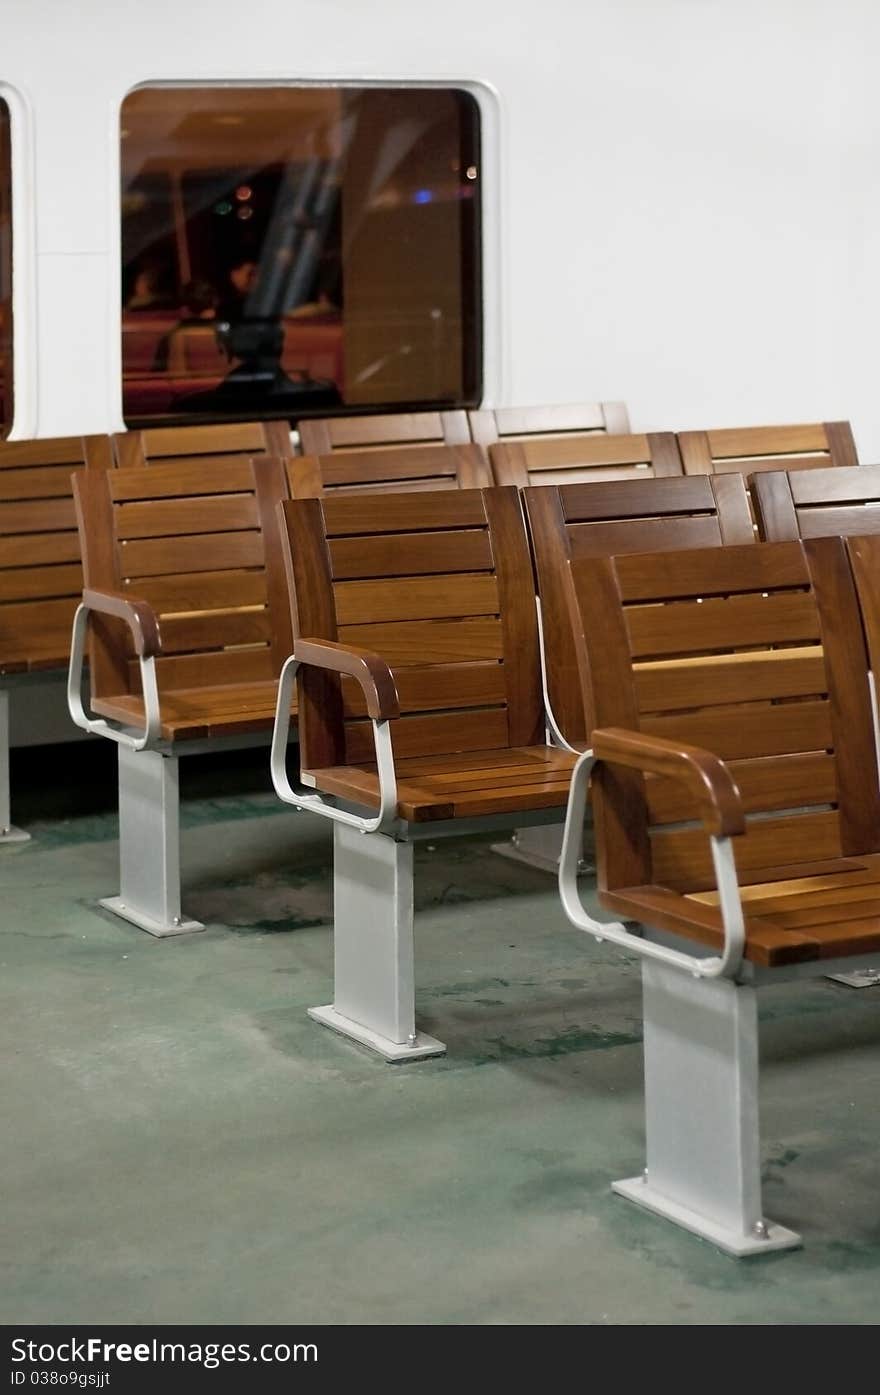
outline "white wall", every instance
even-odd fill
[[[23,259],[18,277],[18,435],[95,431],[119,427],[117,106],[129,86],[151,79],[484,79],[499,91],[501,145],[497,206],[488,170],[490,206],[500,212],[500,235],[490,232],[487,257],[500,280],[499,306],[490,305],[492,348],[487,379],[497,400],[528,402],[623,396],[638,428],[657,429],[850,416],[864,459],[880,459],[880,396],[875,390],[875,325],[880,323],[880,291],[872,243],[879,223],[877,62],[880,8],[869,0],[445,0],[439,7],[393,0],[5,0],[0,77],[20,92],[28,115],[17,134],[33,148],[36,305]]]

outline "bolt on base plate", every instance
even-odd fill
[[[31,835],[27,832],[14,826],[10,826],[0,831],[0,844],[13,844],[26,842],[31,840]]]
[[[880,985],[880,969],[870,968],[863,968],[852,971],[826,976],[829,980],[840,983],[851,988],[860,989],[872,987]]]
[[[767,1220],[758,1223],[753,1233],[744,1235],[724,1226],[679,1203],[674,1202],[652,1188],[642,1173],[636,1177],[614,1182],[611,1187],[614,1192],[696,1234],[736,1258],[801,1247],[802,1241],[798,1233]]]
[[[309,1009],[307,1014],[315,1021],[379,1054],[389,1063],[395,1063],[443,1055],[447,1052],[445,1044],[424,1033],[417,1033],[411,1042],[397,1043],[337,1012],[333,1004]]]
[[[204,931],[205,927],[201,922],[183,917],[170,923],[166,923],[128,906],[118,897],[102,898],[98,904],[103,908],[156,937],[168,937]]]

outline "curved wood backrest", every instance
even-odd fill
[[[395,723],[394,746],[397,757],[444,754],[524,746],[543,741],[543,712],[532,572],[520,502],[515,489],[494,489],[292,500],[283,505],[294,634],[301,637],[342,642],[372,651],[384,658],[395,673],[402,715]],[[303,765],[312,769],[373,761],[373,740],[360,692],[353,680],[307,669],[301,677],[299,726]]]
[[[491,445],[489,451],[495,483],[526,487],[539,484],[554,485],[623,479],[643,479],[683,475],[683,467],[674,433],[660,433],[645,435],[599,433],[594,435],[548,436]]]
[[[287,603],[270,607],[271,581],[266,568],[266,550],[278,547],[277,505],[287,494],[282,460],[242,460],[238,463],[201,461],[86,473],[75,478],[75,494],[86,586],[147,600],[159,616],[163,652],[156,664],[160,690],[205,688],[275,678],[292,646]],[[92,691],[95,699],[139,692],[139,676],[125,625],[95,617],[92,628]]]
[[[460,410],[331,417],[300,420],[298,427],[303,454],[322,455],[338,450],[357,449],[390,449],[420,444],[464,445],[470,441],[466,412]]]
[[[859,462],[849,421],[837,422],[679,432],[678,440],[686,474],[712,474],[738,472],[748,476],[767,470],[855,466]]]
[[[806,471],[773,471],[754,476],[750,483],[760,535],[767,541],[784,541],[821,536],[836,536],[871,533],[880,530],[880,466],[863,465],[849,468],[817,469]]]
[[[336,451],[330,454],[294,457],[286,463],[291,496],[296,499],[338,493],[367,493],[379,491],[428,490],[487,487],[492,484],[490,467],[481,447],[469,444],[460,446],[430,445],[371,451]]]
[[[20,672],[65,666],[69,653],[72,618],[82,590],[82,573],[71,482],[71,469],[106,470],[113,464],[109,436],[87,436],[0,443],[0,672]]]
[[[475,442],[484,446],[503,441],[526,440],[537,437],[583,435],[598,433],[630,433],[628,413],[623,402],[600,402],[595,403],[559,404],[530,407],[504,407],[492,409],[481,409],[468,412],[470,435]]]
[[[289,424],[283,421],[272,420],[264,422],[224,423],[203,426],[159,427],[115,434],[112,439],[117,465],[128,468],[158,463],[182,464],[192,459],[200,459],[208,463],[216,463],[236,458],[268,455],[288,457],[293,453]]]
[[[727,762],[743,798],[748,831],[736,841],[736,861],[741,883],[761,883],[782,875],[809,875],[810,863],[880,851],[880,803],[865,650],[854,585],[842,540],[816,539],[806,543],[783,543],[575,560],[571,563],[569,591],[584,683],[590,690],[596,725],[642,731],[709,750]],[[678,783],[608,766],[599,773],[595,805],[604,890],[655,883],[687,894],[715,885],[708,841],[702,827],[680,827],[694,812]]]
[[[566,575],[569,558],[635,552],[750,543],[753,539],[746,489],[741,475],[717,477],[644,479],[525,489],[523,496],[532,543],[541,607],[547,686],[551,709],[562,733],[574,745],[586,740],[592,721],[585,709],[571,637]]]

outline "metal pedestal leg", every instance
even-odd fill
[[[118,750],[119,801],[120,896],[100,900],[102,906],[155,936],[170,936],[204,930],[202,923],[182,917],[180,901],[180,861],[178,759],[151,751],[132,751],[120,745]]]
[[[338,822],[334,826],[334,925],[335,999],[333,1005],[311,1009],[309,1014],[317,1021],[380,1053],[388,1061],[412,1060],[445,1053],[445,1044],[416,1031],[414,1015],[413,846],[378,833],[366,835]]]
[[[700,1235],[730,1253],[740,1256],[799,1246],[800,1236],[763,1218],[761,1203],[758,1102],[758,1033],[755,989],[723,979],[697,979],[660,963],[645,961],[642,967],[644,1000],[647,1166],[645,1175],[613,1184],[616,1192]]]
[[[30,834],[11,825],[11,805],[9,763],[9,691],[0,687],[0,844],[24,842],[30,840]]]

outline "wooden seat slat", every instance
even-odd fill
[[[223,463],[221,470],[198,459],[180,465],[161,464],[116,470],[108,478],[113,503],[182,498],[189,499],[205,496],[213,498],[220,494],[246,494],[253,490],[253,478],[249,459],[244,459]]]
[[[0,569],[44,566],[63,563],[76,563],[79,576],[79,546],[75,533],[58,531],[41,534],[28,534],[12,536],[3,536],[0,530]],[[4,594],[3,578],[0,574],[0,595]]]
[[[12,568],[5,570],[0,578],[4,598],[9,601],[38,600],[49,600],[78,594],[81,586],[81,570],[78,564],[70,565]]]
[[[249,493],[241,492],[222,497],[182,498],[130,502],[118,511],[116,534],[120,541],[165,537],[179,538],[192,534],[259,528],[259,515],[255,499]]]
[[[62,499],[51,499],[36,501],[28,500],[17,502],[0,502],[0,531],[3,535],[48,533],[68,530],[76,534],[76,517],[72,496]]]
[[[268,455],[286,457],[292,454],[290,428],[286,422],[274,420],[262,422],[208,424],[203,426],[155,427],[137,431],[117,433],[112,439],[116,462],[124,468],[141,467],[163,461],[172,469],[196,459],[213,466],[233,462],[236,456],[247,457]]]
[[[303,455],[319,455],[341,449],[356,447],[384,448],[424,443],[467,444],[470,439],[467,417],[463,410],[412,412],[324,418],[302,419],[298,426]]]
[[[754,758],[729,762],[729,767],[739,790],[746,812],[782,810],[821,803],[834,804],[837,798],[835,763],[832,756],[824,751],[767,758]],[[646,780],[645,791],[650,817],[656,825],[693,819],[693,801],[685,787],[679,782],[653,777]]]
[[[677,602],[628,607],[626,618],[632,656],[641,659],[660,653],[676,655],[710,653],[714,649],[729,649],[748,644],[754,646],[819,640],[819,627],[815,607],[807,594],[799,590],[704,598],[698,607]]]
[[[626,406],[621,402],[600,402],[596,403],[557,404],[531,407],[506,407],[473,410],[467,413],[471,437],[475,442],[487,446],[500,441],[528,439],[537,436],[578,434],[585,437],[592,433],[629,434],[629,422]]]
[[[333,581],[349,578],[380,577],[396,577],[488,571],[492,568],[491,547],[484,528],[443,532],[398,534],[388,537],[367,536],[333,539],[329,544]]]
[[[132,586],[142,578],[156,576],[174,576],[184,570],[188,574],[260,567],[263,560],[263,542],[259,530],[243,530],[232,532],[213,532],[126,541],[120,541],[121,561]]]
[[[286,464],[291,497],[300,498],[386,492],[411,492],[483,487],[492,483],[489,462],[480,446],[466,445],[427,445],[334,452],[293,458]]]
[[[402,669],[397,675],[396,684],[402,713],[485,706],[502,703],[506,695],[505,675],[500,663],[461,663],[452,665]],[[362,716],[366,714],[365,700],[358,684],[353,679],[344,678],[342,683],[345,717]]]
[[[469,619],[435,620],[429,624],[419,621],[388,622],[339,625],[339,641],[345,644],[381,653],[393,667],[434,663],[458,663],[480,658],[498,660],[503,657],[503,635],[500,621],[494,615],[473,617]]]
[[[431,620],[499,614],[499,599],[497,581],[493,575],[475,573],[454,573],[425,577],[338,582],[335,588],[338,623],[343,625],[379,621]]]
[[[656,716],[642,714],[639,728],[650,734],[673,740],[680,740],[711,750],[724,760],[787,754],[793,743],[795,749],[809,752],[827,750],[833,743],[830,702],[823,700],[797,700],[764,704],[754,703],[747,708],[721,707]]]

